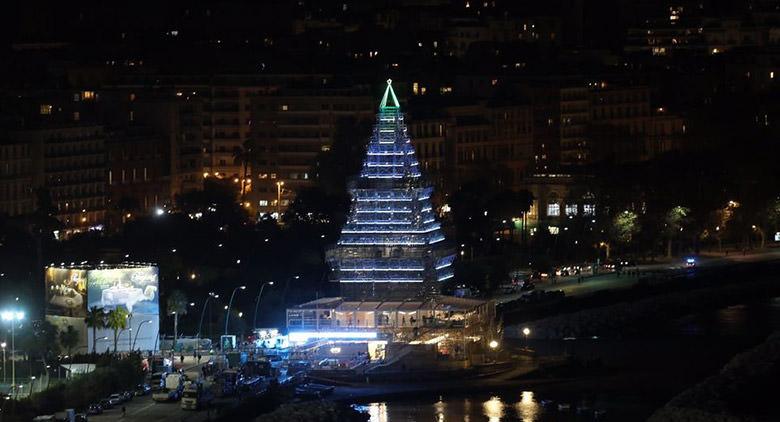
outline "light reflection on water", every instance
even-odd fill
[[[487,420],[489,422],[504,422],[511,421],[534,422],[542,421],[543,407],[534,399],[534,393],[530,391],[523,391],[515,401],[497,396],[493,396],[475,406],[471,399],[455,399],[444,401],[440,399],[431,405],[427,405],[423,403],[394,403],[378,402],[356,406],[357,409],[368,413],[371,422],[395,422],[399,421],[408,422],[425,421],[448,422],[460,421],[467,422],[474,422]]]

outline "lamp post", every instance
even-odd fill
[[[12,337],[11,348],[12,370],[12,384],[16,389],[15,366],[15,324],[24,319],[24,312],[16,311],[4,311],[1,316],[4,321],[11,321],[11,329]]]
[[[284,181],[278,181],[276,182],[277,188],[277,212],[279,220],[281,220],[281,200],[282,186],[284,185]]]
[[[238,290],[245,290],[247,286],[243,285],[233,289],[227,308],[226,307],[225,326],[224,335],[228,335],[228,331],[229,315],[233,300],[235,295]]]
[[[524,327],[522,330],[523,336],[524,334],[525,343],[525,347],[528,348],[528,336],[530,335],[531,331],[528,327]]]
[[[132,351],[132,318],[133,314],[129,313],[127,316],[129,329],[128,330],[128,343],[129,351]]]
[[[6,348],[7,344],[6,342],[2,342],[1,344],[0,342],[0,347],[2,348],[3,358],[3,382],[4,384],[7,380],[6,359]]]
[[[137,328],[137,330],[131,346],[131,351],[134,350],[138,335],[139,335],[141,327],[146,323],[150,323],[153,321],[151,320],[144,320],[146,321],[142,321]]]
[[[272,281],[268,282],[266,282],[261,285],[261,288],[256,300],[256,304],[254,312],[253,325],[253,329],[257,329],[256,322],[257,314],[259,305],[264,288],[267,285],[271,285],[271,286],[275,283]]]
[[[215,298],[215,299],[219,297],[219,295],[214,293],[215,292],[209,292],[207,297],[204,303],[199,322],[198,329],[196,336],[199,345],[199,341],[201,333],[202,324],[208,304],[211,298]]]
[[[497,349],[499,346],[499,342],[496,340],[491,340],[488,345],[492,352],[494,361],[497,361]]]

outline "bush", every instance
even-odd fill
[[[56,385],[31,397],[17,401],[15,415],[5,415],[12,420],[31,420],[35,415],[50,414],[69,408],[83,410],[88,405],[118,391],[131,389],[136,385],[143,382],[144,374],[141,368],[141,357],[137,354],[133,354],[127,357],[119,359],[103,360],[98,363],[106,366],[99,366],[91,373],[78,376],[67,382]]]

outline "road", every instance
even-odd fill
[[[160,403],[153,401],[151,395],[140,397],[135,397],[132,401],[125,403],[126,413],[123,418],[121,410],[122,405],[117,406],[112,409],[104,411],[102,415],[94,415],[89,417],[89,421],[158,422],[170,421],[181,422],[197,422],[209,420],[214,415],[214,411],[201,410],[195,411],[181,409],[180,402]],[[185,356],[184,362],[177,360],[176,367],[182,369],[189,379],[196,379],[200,376],[201,368],[210,358],[206,355],[202,364],[198,364],[192,356]],[[222,404],[230,403],[231,399]]]
[[[625,269],[623,274],[619,276],[613,272],[584,278],[582,282],[578,284],[578,277],[561,277],[555,282],[546,281],[537,283],[537,290],[549,291],[554,290],[563,290],[567,296],[573,296],[588,295],[600,290],[628,288],[636,284],[641,276],[651,273],[656,274],[666,274],[670,275],[685,270],[682,259],[651,264],[639,265]],[[737,264],[780,260],[780,248],[758,252],[745,254],[735,253],[727,255],[719,254],[702,254],[697,259],[697,268],[714,269],[721,267]],[[498,296],[494,298],[499,305],[515,300],[526,292]],[[629,274],[624,273],[629,270]]]

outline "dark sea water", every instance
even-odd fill
[[[643,328],[647,335],[618,339],[580,339],[572,341],[540,341],[529,344],[543,354],[556,354],[565,353],[585,359],[601,360],[618,373],[638,374],[634,384],[629,381],[627,385],[597,387],[584,391],[568,389],[557,391],[555,386],[540,388],[522,387],[520,382],[517,390],[396,399],[357,404],[356,407],[369,413],[371,422],[440,422],[573,421],[628,421],[643,420],[679,392],[716,372],[734,355],[761,342],[769,333],[780,329],[780,297],[761,302],[734,306],[672,319],[659,316],[657,323]],[[594,410],[604,411],[604,416],[598,420],[594,416]],[[570,410],[558,409],[560,402],[571,406]]]

